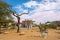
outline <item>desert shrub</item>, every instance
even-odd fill
[[[49,29],[50,28],[56,29],[57,25],[52,23],[51,23],[47,25]]]
[[[9,26],[8,27],[8,28],[13,29],[17,28],[16,27],[12,25],[11,25]]]
[[[45,24],[41,24],[41,28],[46,28],[47,30],[48,26]]]
[[[15,26],[11,26],[11,29],[15,29]]]

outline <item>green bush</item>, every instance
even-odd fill
[[[15,26],[11,26],[11,29],[15,29]]]
[[[10,25],[8,28],[13,29],[15,29],[15,26]]]
[[[49,27],[45,24],[43,24],[42,27],[43,28],[47,29]]]
[[[43,28],[47,29],[49,27],[47,26],[48,25],[42,24],[38,26],[40,28],[38,29]]]
[[[49,26],[47,27],[51,28],[56,29],[57,25],[52,23],[51,23],[47,25]]]

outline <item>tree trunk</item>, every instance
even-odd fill
[[[17,33],[21,32],[19,30],[19,24],[17,25],[18,29],[17,27]]]
[[[20,30],[19,28],[20,22],[20,17],[18,17],[18,23],[17,28],[18,26],[17,33],[21,32],[18,30]]]
[[[1,23],[0,26],[0,35],[2,33],[1,30]]]
[[[1,25],[0,27],[0,35],[1,33]]]

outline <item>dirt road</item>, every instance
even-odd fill
[[[58,33],[57,34],[58,30],[50,29],[48,29],[48,33],[49,34],[45,35],[44,39],[43,36],[42,38],[38,28],[36,28],[38,27],[34,28],[28,30],[27,28],[22,28],[20,29],[20,33],[16,33],[16,29],[8,30],[4,32],[6,33],[0,34],[0,40],[60,40],[60,33]]]

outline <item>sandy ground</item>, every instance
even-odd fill
[[[35,28],[29,29],[25,28],[21,28],[20,31],[20,33],[16,33],[16,29],[13,29],[5,31],[5,33],[1,34],[0,35],[0,40],[60,40],[60,33],[57,32],[60,32],[60,30],[48,29],[48,34],[43,37],[45,38],[41,37],[41,35],[38,28],[36,26]]]

